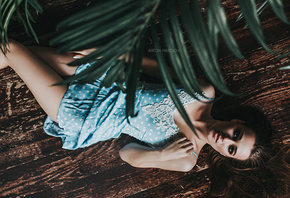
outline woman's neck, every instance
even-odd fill
[[[211,116],[202,116],[198,119],[193,119],[193,118],[189,116],[193,125],[198,136],[197,138],[196,136],[191,129],[183,119],[181,120],[175,120],[176,123],[178,127],[187,138],[195,144],[197,150],[200,151],[203,146],[208,143],[208,134],[209,134],[212,127],[217,121],[218,120],[214,120]]]
[[[192,122],[195,128],[199,138],[198,139],[202,142],[204,142],[204,144],[208,143],[208,135],[210,132],[212,128],[218,121],[213,119],[212,117],[208,117],[210,118],[206,118],[198,120]]]
[[[199,147],[198,150],[202,150],[201,149],[204,145],[208,143],[208,134],[209,134],[212,127],[217,121],[212,118],[211,113],[212,104],[209,104],[205,105],[202,103],[198,103],[194,102],[187,105],[185,108],[192,123],[195,128],[195,129],[198,136],[197,138],[196,136],[191,129],[184,120],[178,111],[176,111],[173,115],[174,121],[178,127],[187,138],[194,143],[196,143],[196,146]]]

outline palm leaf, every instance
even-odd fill
[[[196,96],[196,92],[203,96],[203,94],[200,88],[188,54],[186,48],[184,44],[185,42],[180,28],[177,19],[174,6],[174,0],[170,0],[162,3],[162,14],[161,27],[163,31],[164,35],[165,44],[168,50],[174,51],[168,53],[173,67],[178,78],[182,86],[187,92],[189,94],[196,99],[198,100],[200,99]],[[166,2],[167,4],[167,8],[171,11],[169,12],[172,31],[172,34],[165,17],[166,9]]]
[[[260,15],[265,9],[269,4],[276,15],[277,15],[280,20],[287,24],[290,24],[289,21],[286,16],[284,10],[283,4],[281,0],[266,0],[258,7],[257,11],[257,15]],[[289,55],[289,53],[288,53],[281,55],[279,53],[279,57],[276,59],[279,60]],[[238,18],[237,21],[244,17],[243,11]],[[255,2],[257,4],[261,1],[259,0]],[[268,51],[269,48],[265,49]],[[266,44],[262,45],[264,47],[265,45]],[[263,37],[262,39],[264,40]],[[270,53],[272,53],[271,51]],[[277,55],[276,53],[275,55]]]
[[[199,62],[205,74],[211,83],[218,89],[222,92],[226,94],[233,95],[233,94],[226,86],[221,75],[216,58],[216,52],[213,45],[208,38],[208,33],[205,27],[201,14],[200,8],[196,0],[192,0],[189,8],[186,0],[180,0],[178,1],[181,12],[181,16],[184,23],[184,26],[187,32],[189,40],[195,52]]]
[[[126,114],[127,118],[130,116],[134,116],[138,115],[134,112],[135,100],[135,95],[137,87],[137,83],[139,78],[142,60],[143,58],[145,46],[145,38],[146,32],[143,32],[143,36],[140,38],[144,38],[138,41],[135,46],[131,53],[133,54],[131,56],[133,60],[129,60],[128,64],[130,65],[129,67],[127,83],[126,82],[127,86],[126,105]]]
[[[92,66],[83,72],[60,83],[79,82],[85,82],[99,78],[105,72],[107,72],[103,82],[105,86],[111,86],[115,81],[122,91],[127,92],[126,101],[126,117],[135,115],[134,108],[135,95],[140,69],[141,59],[143,55],[145,31],[158,6],[162,4],[161,23],[162,38],[165,46],[168,50],[173,49],[178,50],[178,53],[169,53],[168,59],[174,70],[182,86],[192,97],[196,97],[196,92],[202,95],[196,76],[195,69],[192,65],[185,43],[184,35],[178,18],[175,9],[176,5],[174,0],[144,0],[140,1],[130,0],[111,0],[100,3],[70,17],[58,25],[58,29],[63,32],[52,40],[50,44],[60,46],[58,51],[63,52],[98,47],[97,50],[81,59],[73,61],[70,65],[79,65],[94,61]],[[224,11],[219,0],[213,0],[209,1],[208,14],[208,28],[205,26],[199,5],[198,0],[178,0],[183,26],[185,28],[186,34],[194,51],[200,66],[206,76],[215,87],[225,94],[234,95],[225,84],[219,68],[217,60],[218,40],[218,34],[221,34],[228,48],[239,58],[244,58],[231,31]],[[260,24],[258,15],[265,7],[266,3],[262,3],[258,11],[255,6],[259,1],[249,0],[245,1],[239,0],[242,14],[251,31],[258,41],[264,48],[273,53],[266,44]],[[176,92],[176,88],[168,71],[165,60],[161,52],[157,50],[156,53],[160,68],[163,80],[176,107],[189,125],[194,129],[180,101]],[[161,49],[155,26],[155,20],[153,20],[151,32],[155,49]],[[283,8],[280,4],[272,4],[276,12]],[[129,57],[129,61],[125,64],[125,59]],[[121,55],[124,55],[123,59],[119,60]],[[284,18],[281,14],[279,18]]]
[[[15,1],[11,0],[12,2],[5,5],[7,6],[3,9],[7,11],[2,14],[6,13],[4,14],[6,15],[2,15],[1,18],[2,23],[1,32],[1,40],[3,47],[0,46],[1,50],[4,54],[7,52],[8,36],[7,32],[8,30],[8,26],[11,18],[13,14],[16,10],[17,6],[19,6],[19,1]]]
[[[207,15],[208,31],[209,38],[211,43],[212,43],[213,49],[215,53],[216,58],[217,58],[218,52],[218,41],[219,43],[218,39],[218,35],[220,31],[218,27],[215,23],[214,17],[213,15],[213,11],[209,11],[209,9],[208,8]]]
[[[35,22],[30,13],[31,11],[29,7],[29,5],[31,5],[37,13],[42,13],[42,9],[37,0],[1,0],[0,3],[0,16],[1,20],[0,24],[1,36],[1,40],[2,46],[0,46],[0,48],[3,54],[6,54],[7,50],[7,46],[9,41],[8,38],[8,30],[10,21],[15,12],[19,20],[24,27],[25,30],[28,35],[32,34],[37,43],[39,41],[38,40],[37,36],[32,27],[31,22]],[[24,13],[24,19],[21,13]]]
[[[35,1],[31,1],[25,0],[25,11],[26,21],[30,31],[33,36],[36,42],[39,43],[39,41],[35,32],[30,22],[30,21],[35,22],[28,10],[29,10],[28,6],[28,2],[33,2]],[[29,31],[25,31],[28,32],[29,32]],[[24,22],[23,24],[25,24]]]
[[[256,6],[254,0],[248,0],[246,1],[242,0],[238,0],[241,10],[243,13],[245,19],[251,31],[257,40],[260,44],[266,50],[270,53],[275,55],[275,54],[267,45],[261,28],[260,21],[258,17]]]
[[[42,14],[43,12],[43,10],[41,6],[38,2],[37,0],[28,0],[28,4],[30,4],[37,12],[38,13]]]
[[[180,100],[176,91],[177,90],[175,85],[172,80],[169,72],[166,63],[162,54],[159,50],[157,50],[156,53],[158,61],[162,76],[163,80],[174,103],[179,112],[182,116],[188,125],[192,130],[197,137],[199,137],[198,136],[193,125],[192,124]],[[161,49],[161,47],[158,40],[155,24],[155,20],[154,19],[151,28],[152,37],[154,44],[154,46],[156,49]]]
[[[277,69],[279,70],[286,70],[290,69],[290,65],[286,66],[283,67]]]
[[[232,34],[227,21],[227,18],[223,9],[221,5],[220,0],[211,0],[209,1],[208,2],[208,14],[209,12],[212,25],[211,23],[209,26],[217,26],[218,29],[221,33],[229,49],[233,52],[235,56],[241,59],[243,59],[244,58],[241,52],[235,39]]]
[[[290,24],[290,23],[286,16],[284,11],[284,7],[282,1],[280,0],[266,0],[258,7],[257,12],[258,16],[259,15],[264,11],[266,7],[270,4],[271,7],[274,12],[280,20],[287,24]],[[236,21],[237,21],[243,18],[243,13],[241,13],[238,17]],[[257,4],[262,0],[258,0],[257,2],[256,0],[256,4]]]
[[[282,54],[277,57],[275,61],[276,62],[277,62],[283,58],[284,58],[290,55],[290,52],[289,52]],[[288,47],[283,50],[282,51],[282,52],[290,48]]]
[[[90,37],[95,34],[97,36],[102,33],[103,34],[99,36],[104,36],[111,32],[117,32],[117,27],[124,28],[124,25],[130,24],[132,18],[138,17],[142,11],[140,8],[140,4],[138,1],[120,8],[113,14],[109,14],[108,15],[106,11],[104,16],[100,17],[100,13],[95,11],[97,16],[92,15],[87,21],[87,18],[84,18],[82,23],[79,24],[75,22],[72,23],[78,26],[70,25],[71,17],[64,21],[65,23],[58,25],[58,28],[71,28],[62,34],[58,36],[51,41],[51,45],[66,43],[73,47],[72,41],[74,43],[79,43],[79,40],[75,40],[78,38],[85,38],[86,34],[89,38]],[[62,48],[58,50],[61,52],[67,50],[67,45],[62,45]],[[93,40],[103,40],[97,37]],[[83,16],[81,12],[79,17]],[[145,17],[141,15],[140,18]],[[127,12],[129,14],[123,14]],[[103,43],[97,43],[98,45]]]
[[[111,87],[111,86],[114,82],[118,80],[118,77],[122,71],[123,70],[124,72],[125,68],[125,61],[118,61],[118,63],[117,63],[110,68],[102,82],[102,84],[106,87]]]
[[[137,31],[133,29],[114,39],[109,42],[105,45],[100,48],[99,48],[90,54],[86,56],[81,59],[78,59],[68,64],[71,66],[75,66],[90,62],[91,62],[102,57],[106,57],[109,52],[110,54],[110,51],[120,52],[118,51],[126,49],[129,45],[130,45],[132,37],[133,37],[136,32]]]
[[[60,29],[66,29],[66,31],[55,38],[51,41],[51,45],[61,44],[60,52],[75,50],[85,49],[89,46],[96,46],[106,44],[108,40],[115,38],[132,29],[138,30],[138,32],[142,32],[144,28],[143,25],[148,23],[148,18],[150,18],[150,10],[160,1],[136,1],[130,0],[122,1],[112,0],[110,1],[104,2],[96,6],[91,8],[86,12],[79,13],[66,20],[57,27]],[[114,18],[111,17],[114,10],[118,10],[114,15],[113,13]]]
[[[67,79],[59,84],[68,83],[77,80],[84,82],[97,79],[105,72],[108,71],[104,81],[105,86],[110,86],[115,80],[121,89],[127,93],[126,98],[126,112],[127,116],[134,116],[134,105],[135,93],[139,76],[144,47],[144,43],[140,41],[140,37],[144,37],[145,31],[152,16],[160,3],[160,0],[146,0],[142,1],[126,0],[122,1],[116,0],[110,0],[90,8],[86,12],[81,12],[69,18],[58,25],[58,29],[65,29],[66,31],[54,38],[51,42],[52,45],[60,45],[59,51],[63,52],[86,49],[92,47],[97,47],[99,49],[79,60],[74,61],[68,65],[80,65],[89,62],[95,61],[93,65],[88,69],[77,75]],[[124,65],[125,57],[130,55],[133,60]],[[118,60],[121,55],[125,55],[122,60]],[[126,84],[126,90],[123,85]]]
[[[131,30],[132,29],[136,29],[140,28],[139,24],[146,19],[142,16],[137,17],[137,15],[131,13],[130,16],[125,19],[124,20],[125,17],[120,20],[116,20],[109,24],[102,26],[104,28],[97,28],[93,30],[92,29],[88,32],[84,32],[84,34],[77,36],[79,37],[72,36],[69,41],[68,39],[64,45],[63,43],[59,49],[59,52],[63,52],[70,51],[87,49],[88,45],[92,45],[97,46],[104,44],[103,41],[115,36],[116,35],[121,35],[121,34]],[[132,18],[131,17],[135,18],[136,16],[135,23],[132,23]],[[113,25],[114,28],[110,28],[110,25]]]
[[[282,1],[280,0],[268,0],[269,3],[272,9],[277,16],[280,20],[287,24],[290,24],[290,23],[286,16],[284,11],[284,7]]]
[[[79,81],[84,82],[88,79],[92,79],[94,80],[98,78],[112,65],[114,61],[116,62],[119,56],[120,57],[123,53],[123,48],[126,48],[125,49],[130,45],[130,41],[133,35],[132,36],[132,31],[130,31],[118,38],[117,38],[109,43],[105,46],[97,50],[91,54],[87,56],[86,56],[82,59],[74,61],[75,62],[70,63],[70,65],[78,65],[78,63],[83,64],[82,62],[90,62],[95,61],[95,62],[91,67],[76,75],[66,79],[58,84],[64,84],[69,83],[76,80],[81,80]],[[92,73],[95,69],[97,71],[97,75],[93,75]],[[110,60],[109,64],[105,64],[107,60]],[[102,56],[102,58],[95,60],[99,57]]]
[[[257,9],[257,14],[260,15],[267,7],[269,2],[267,1],[269,0],[265,0]],[[236,20],[237,21],[242,20],[240,19],[244,18],[242,11]],[[260,3],[261,1],[262,0],[257,0],[255,1],[256,5]]]
[[[131,0],[126,0],[118,1],[110,0],[108,1],[104,1],[94,6],[90,6],[90,7],[70,17],[63,21],[58,24],[57,29],[64,29],[83,24],[85,22],[94,20],[95,22],[99,21],[100,17],[110,17],[112,13],[116,12],[119,13],[123,13],[122,9],[126,9],[130,7],[130,5],[135,3],[137,3]]]

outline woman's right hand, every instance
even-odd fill
[[[162,161],[177,159],[185,157],[189,155],[193,150],[193,144],[185,137],[183,137],[172,143],[168,145],[162,149],[161,154]]]

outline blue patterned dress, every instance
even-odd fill
[[[119,89],[115,83],[109,88],[104,87],[101,83],[106,74],[94,82],[85,84],[70,84],[66,93],[63,98],[58,111],[57,119],[58,123],[54,122],[51,118],[47,117],[44,126],[44,131],[50,135],[62,138],[63,148],[68,149],[75,149],[89,146],[97,142],[119,137],[122,133],[127,134],[146,143],[150,146],[160,146],[166,144],[171,137],[178,133],[178,129],[173,119],[173,114],[176,108],[166,89],[160,85],[143,83],[142,89],[136,91],[135,111],[139,111],[137,117],[129,118],[130,123],[127,122],[125,111],[126,104],[125,101],[125,94]],[[178,93],[184,106],[185,105],[195,100],[181,89],[178,89]],[[77,68],[76,75],[91,65],[92,64],[85,64]]]

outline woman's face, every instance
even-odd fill
[[[255,143],[255,135],[253,131],[246,127],[234,121],[220,121],[212,127],[212,129],[208,136],[208,141],[211,146],[222,155],[240,160],[244,160],[248,159]]]

